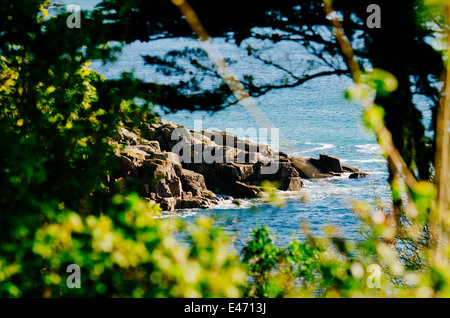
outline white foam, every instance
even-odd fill
[[[232,200],[224,200],[216,202],[212,208],[213,209],[223,210],[226,209],[243,209],[250,208],[255,206],[264,204],[263,200],[261,199],[235,199],[238,200],[240,204],[238,205],[236,204],[234,199]]]
[[[184,209],[186,210],[170,211],[163,211],[160,216],[156,216],[155,218],[184,218],[196,215],[202,209]]]
[[[308,143],[308,142],[305,144],[310,145],[319,145],[319,147],[317,147],[310,149],[299,151],[295,153],[293,153],[294,156],[306,153],[320,151],[328,149],[335,148],[336,146],[332,144],[322,143]]]
[[[355,147],[359,148],[357,150],[357,151],[363,153],[380,153],[380,148],[378,144],[366,144],[362,145],[356,145]]]
[[[215,210],[215,209],[219,210],[242,209],[247,209],[264,204],[264,201],[261,199],[237,199],[240,203],[239,205],[235,203],[235,200],[222,200],[217,202],[210,208],[207,210]],[[154,218],[176,218],[178,217],[183,218],[190,217],[195,215],[199,212],[205,211],[205,209],[198,208],[200,209],[179,209],[175,211],[164,211],[159,215]],[[225,197],[219,194],[218,197]]]

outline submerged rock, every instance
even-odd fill
[[[352,179],[363,178],[369,176],[369,174],[361,172],[355,172],[353,173],[348,177]]]

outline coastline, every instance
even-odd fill
[[[294,157],[282,152],[277,152],[265,145],[241,139],[225,131],[200,131],[188,130],[182,126],[159,118],[155,123],[143,123],[137,128],[121,127],[117,133],[111,137],[111,143],[115,145],[119,169],[114,173],[113,179],[121,191],[133,186],[137,188],[141,197],[157,202],[164,211],[195,208],[210,208],[220,201],[261,197],[268,197],[261,184],[268,182],[283,191],[301,191],[305,184],[303,179],[325,179],[340,176],[356,179],[369,176],[355,167],[341,164],[338,158],[325,154],[320,154],[319,158],[304,158]]]

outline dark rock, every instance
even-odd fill
[[[343,171],[340,161],[338,158],[332,156],[321,154],[320,155],[320,160],[327,169],[328,171],[333,172],[342,173]]]
[[[263,144],[259,144],[246,140],[240,139],[232,134],[228,132],[224,131],[213,131],[211,132],[205,131],[202,132],[217,144],[224,146],[235,148],[245,152],[259,153],[264,156],[272,156],[272,150],[268,146]]]
[[[212,204],[209,200],[200,198],[192,198],[190,199],[182,199],[177,202],[176,208],[179,209],[202,208],[208,208],[212,206]]]
[[[354,172],[356,173],[353,173],[348,177],[352,179],[363,178],[369,176],[369,174],[361,172]]]
[[[157,129],[150,124],[148,123],[143,123],[141,129],[142,137],[148,140],[151,140],[155,138],[157,133]]]
[[[323,171],[327,169],[322,165],[321,165],[319,160],[311,158],[299,158],[291,157],[290,159],[293,165],[298,172],[300,177],[310,179],[323,178],[332,177],[333,175],[329,173],[324,173],[316,166],[322,166]]]
[[[137,172],[136,171],[136,167],[132,159],[129,158],[125,156],[122,155],[117,157],[118,159],[119,170],[116,173],[116,177],[135,177]]]
[[[182,185],[179,178],[177,177],[173,178],[175,179],[170,180],[166,180],[167,183],[170,190],[171,196],[177,198],[181,197],[183,192]]]
[[[160,136],[156,137],[156,141],[159,143],[160,147],[161,150],[166,151],[170,151],[171,149],[171,148],[167,143],[165,140],[163,135],[158,135]]]
[[[237,198],[253,198],[257,196],[261,193],[261,189],[259,187],[241,182],[239,181],[235,181],[232,187],[233,191],[233,196]]]
[[[311,164],[315,167],[322,173],[326,174],[330,172],[329,167],[327,167],[324,163],[324,162],[319,159],[313,158],[309,158],[308,161]]]
[[[208,164],[204,163],[184,163],[183,161],[182,166],[185,169],[191,170],[198,173],[203,175],[204,177],[207,188],[214,191],[214,190],[217,186],[219,183],[218,177],[215,170],[213,165]]]
[[[214,165],[217,176],[222,180],[242,181],[250,177],[254,172],[253,165],[249,164],[227,163],[223,164],[219,163],[215,163]]]

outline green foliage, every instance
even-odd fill
[[[250,297],[352,297],[364,295],[373,296],[377,294],[379,290],[372,291],[366,284],[368,274],[365,270],[369,264],[370,258],[367,254],[362,258],[363,245],[352,245],[336,236],[332,236],[325,240],[318,240],[308,236],[304,242],[294,240],[285,248],[275,246],[272,235],[266,227],[254,229],[251,239],[242,250],[243,260],[247,265],[251,278],[244,294]]]
[[[271,271],[275,269],[283,252],[278,248],[273,245],[273,241],[266,226],[254,230],[253,235],[253,239],[246,244],[242,251],[243,255],[243,262],[248,263],[250,275],[254,279],[254,283],[249,287],[251,288],[247,293],[256,297],[263,297],[272,296],[271,293],[270,286],[268,286],[269,278],[271,275]]]
[[[174,232],[180,229],[182,224],[155,219],[155,215],[160,209],[158,205],[142,200],[135,195],[124,197],[118,195],[113,198],[113,207],[104,214],[99,216],[89,215],[84,217],[61,206],[58,210],[46,209],[47,222],[37,230],[29,241],[16,247],[14,260],[8,261],[8,246],[3,242],[0,263],[0,277],[2,288],[0,296],[7,297],[31,296],[38,297],[96,297],[100,296],[117,297],[239,297],[240,293],[238,288],[244,281],[244,272],[237,263],[237,257],[227,253],[227,242],[220,230],[214,230],[209,220],[200,219],[188,232],[192,244],[188,247],[181,245],[174,237]],[[65,269],[72,263],[79,265],[82,270],[80,289],[69,289],[65,281],[68,276]]]
[[[209,221],[201,220],[189,231],[192,243],[189,247],[181,246],[173,233],[181,229],[182,225],[155,218],[160,208],[153,202],[142,201],[132,192],[119,196],[112,180],[117,165],[114,147],[109,138],[124,124],[129,125],[154,118],[149,109],[152,97],[141,89],[141,82],[125,73],[120,80],[109,81],[89,68],[89,60],[112,58],[115,50],[106,44],[108,30],[103,24],[93,23],[88,13],[84,13],[83,29],[68,29],[65,24],[67,13],[44,20],[46,10],[36,1],[23,0],[14,2],[0,1],[0,18],[3,30],[0,34],[0,150],[0,297],[237,297],[244,277],[236,257],[226,251],[227,243],[220,230],[213,230]],[[80,289],[69,289],[66,284],[66,269],[69,264],[78,264],[82,271]],[[145,101],[143,105],[136,105],[137,98]]]

